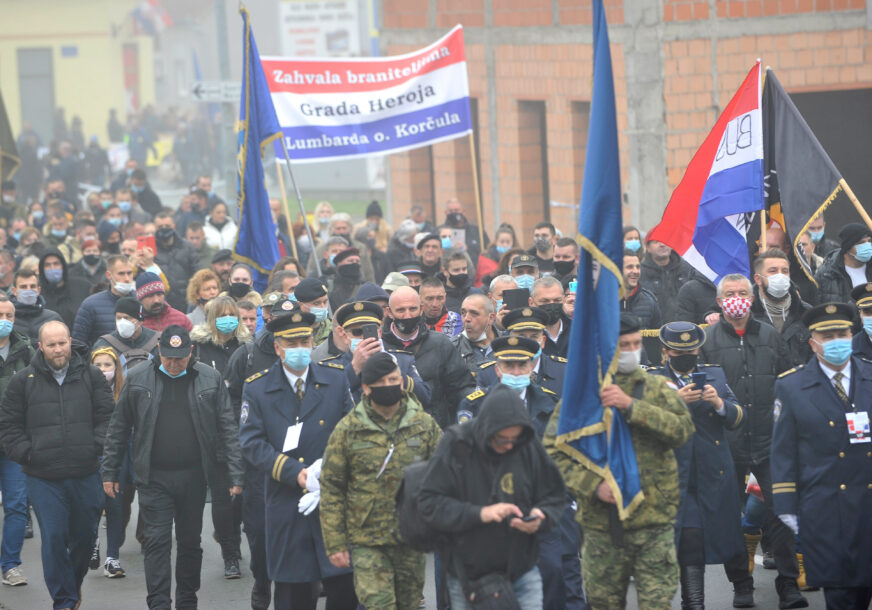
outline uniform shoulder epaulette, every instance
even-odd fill
[[[558,396],[557,393],[543,386],[539,386],[541,390],[548,394],[555,395],[553,396]]]
[[[334,368],[340,370],[344,370],[344,364],[336,362],[332,362],[333,359],[338,358],[335,356],[319,361],[320,365],[329,367]]]
[[[796,372],[804,368],[805,365],[803,364],[788,370],[778,375],[778,379],[783,378]]]
[[[550,355],[550,359],[561,363],[566,363],[568,362],[567,358],[555,355]]]
[[[660,371],[664,369],[664,365],[658,365],[656,366],[650,366],[645,369],[647,373],[648,372]]]
[[[478,388],[473,392],[467,395],[466,399],[471,401],[479,398],[485,396],[485,392],[482,389]]]
[[[701,367],[712,367],[721,368],[721,364],[711,363],[702,363],[704,364],[699,364],[696,366]]]
[[[872,364],[872,359],[869,358],[865,356],[857,354],[854,354],[857,358],[864,362],[871,364]]]
[[[492,360],[479,364],[479,369],[484,369],[496,364],[496,360]]]
[[[246,377],[245,383],[249,383],[263,376],[267,373],[268,373],[269,369],[265,369],[263,370],[258,372],[254,374],[247,378]]]
[[[397,348],[388,348],[386,351],[390,353],[410,354],[414,353],[408,350]]]

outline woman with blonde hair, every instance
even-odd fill
[[[104,576],[108,578],[121,578],[125,576],[125,572],[120,563],[120,548],[124,540],[124,526],[122,493],[116,493],[115,498],[105,497],[106,531],[107,546],[106,551],[106,557],[103,567]],[[113,391],[116,404],[124,384],[124,373],[120,358],[114,349],[110,347],[105,347],[94,350],[91,356],[91,363],[102,371]],[[99,534],[95,540],[89,567],[93,570],[98,569],[100,565]],[[132,480],[123,475],[119,484],[120,488],[132,484]],[[125,473],[127,468],[125,463]]]
[[[314,236],[320,241],[326,241],[330,236],[330,231],[329,227],[331,218],[336,211],[328,201],[321,201],[316,206],[313,214],[315,222],[313,228]]]
[[[219,294],[220,290],[220,277],[210,269],[201,269],[194,273],[189,282],[187,288],[187,301],[192,307],[191,311],[186,315],[194,326],[206,322],[205,305]]]

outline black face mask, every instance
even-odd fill
[[[235,282],[230,284],[229,288],[229,292],[232,297],[238,299],[243,297],[248,294],[251,290],[251,286],[243,282]]]
[[[90,266],[95,266],[101,261],[101,256],[96,254],[83,255],[83,259],[86,264]]]
[[[155,235],[157,239],[163,242],[167,242],[173,238],[175,234],[174,229],[168,227],[164,228],[156,229]]]
[[[547,314],[545,322],[547,326],[550,326],[557,323],[560,319],[562,314],[562,303],[549,303],[539,307]]]
[[[371,401],[377,405],[385,407],[390,407],[398,403],[402,397],[402,389],[401,385],[393,385],[391,386],[378,386],[370,387],[371,392],[369,396]]]
[[[107,243],[105,246],[105,250],[110,254],[118,254],[120,250],[120,242],[113,243]]]
[[[359,279],[360,275],[360,263],[350,263],[348,264],[337,267],[337,272],[339,276],[345,279],[350,280],[355,280]]]
[[[564,276],[569,274],[573,271],[575,263],[574,261],[554,261],[554,268],[557,275]]]
[[[456,287],[461,287],[465,286],[468,281],[469,277],[468,273],[459,273],[455,274],[449,275],[452,285]]]
[[[401,319],[395,319],[394,323],[402,334],[409,335],[413,333],[418,326],[421,316],[419,315],[411,318]]]
[[[464,215],[461,213],[450,213],[446,215],[446,224],[457,226],[463,224],[464,219]]]
[[[698,361],[698,354],[683,354],[678,356],[669,356],[669,365],[677,372],[682,373],[688,373],[696,368]]]

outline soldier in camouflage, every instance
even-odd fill
[[[603,478],[577,461],[555,443],[561,404],[555,409],[545,433],[544,444],[561,471],[568,490],[580,503],[578,515],[584,534],[582,553],[582,571],[587,601],[596,609],[623,609],[626,605],[626,594],[630,576],[634,577],[639,606],[649,609],[669,609],[677,589],[679,574],[673,530],[679,502],[679,483],[677,465],[673,450],[683,445],[694,433],[694,425],[686,406],[672,385],[664,378],[647,375],[639,366],[642,343],[640,324],[636,316],[621,314],[618,369],[613,384],[602,388],[601,397],[603,405],[615,408],[629,425],[638,464],[644,500],[623,523],[623,544],[617,546],[610,535],[609,511],[615,500],[609,487]]]
[[[368,358],[361,372],[363,398],[337,425],[330,437],[324,456],[320,481],[322,499],[320,516],[326,552],[332,564],[338,568],[354,566],[354,585],[360,604],[369,610],[412,610],[418,608],[424,586],[425,556],[404,545],[399,538],[395,499],[405,467],[415,462],[429,459],[439,442],[441,431],[437,423],[423,408],[412,393],[403,391],[403,380],[395,358],[388,353],[380,352]]]

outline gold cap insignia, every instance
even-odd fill
[[[867,283],[865,287],[866,292],[872,292],[872,283]]]
[[[689,341],[691,337],[690,333],[682,333],[680,336],[681,341],[685,341],[685,342]]]
[[[829,314],[833,314],[835,313],[837,309],[835,305],[829,305],[825,308],[825,312]]]
[[[522,314],[524,317],[528,317],[532,316],[532,310],[529,308],[525,308],[524,310],[523,308]]]
[[[361,311],[365,308],[364,307],[363,303],[359,302],[357,303],[355,303],[353,308],[354,308],[355,311]]]
[[[292,316],[292,322],[300,322],[302,319],[301,315],[298,313],[297,313]]]
[[[515,337],[509,337],[508,340],[508,344],[514,346],[518,345],[518,339]]]

